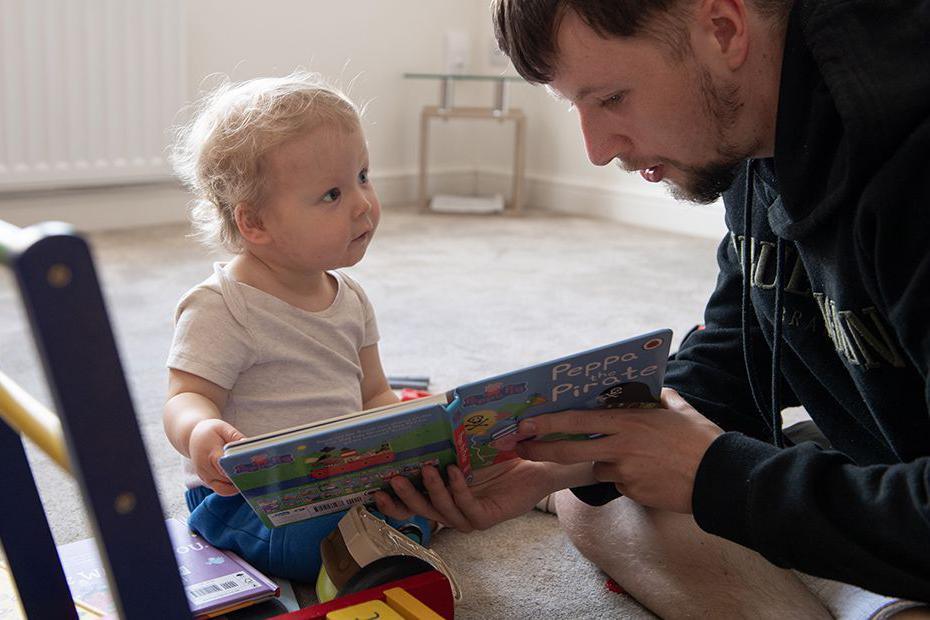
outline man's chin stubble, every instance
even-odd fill
[[[739,163],[728,163],[726,164],[716,164],[697,170],[688,170],[688,185],[684,186],[669,182],[669,191],[675,199],[704,205],[713,203],[719,199],[722,193],[731,187],[736,177]]]

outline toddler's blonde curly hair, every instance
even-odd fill
[[[255,79],[239,82],[225,81],[199,101],[190,122],[178,128],[170,159],[176,174],[195,196],[191,206],[191,219],[196,237],[209,246],[240,254],[243,248],[234,214],[236,205],[243,202],[256,209],[260,208],[264,187],[263,162],[265,154],[285,141],[321,126],[338,126],[350,131],[360,127],[360,110],[343,92],[325,82],[319,74],[305,71],[296,71],[284,77]]]

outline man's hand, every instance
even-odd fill
[[[406,519],[418,514],[463,532],[482,530],[528,512],[539,501],[551,492],[573,483],[571,479],[559,480],[571,473],[583,484],[590,478],[590,464],[581,467],[569,468],[514,459],[494,467],[490,477],[485,469],[477,473],[486,478],[470,487],[458,467],[448,466],[447,473],[450,482],[447,488],[435,467],[424,467],[422,473],[423,482],[429,497],[420,494],[409,480],[400,476],[390,479],[396,499],[384,492],[378,492],[375,497],[378,509],[386,515],[399,519]]]
[[[195,471],[204,484],[220,495],[229,496],[237,494],[238,490],[231,482],[219,465],[219,459],[223,454],[223,446],[227,443],[245,438],[243,434],[226,422],[217,418],[211,418],[198,422],[190,434],[189,449],[190,457]]]
[[[697,469],[708,447],[723,431],[696,411],[675,390],[663,389],[660,409],[620,409],[589,411],[569,411],[535,417],[520,423],[519,432],[542,437],[550,433],[601,434],[605,437],[583,441],[527,441],[517,445],[517,452],[524,459],[565,464],[594,462],[594,476],[597,480],[614,483],[619,491],[642,505],[682,513],[692,513],[692,493]]]

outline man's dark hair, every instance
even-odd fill
[[[510,58],[519,74],[532,83],[551,83],[557,50],[556,35],[563,17],[570,11],[579,16],[587,26],[603,37],[630,37],[644,33],[664,43],[675,57],[685,57],[690,49],[686,19],[691,3],[686,0],[493,0],[492,9],[496,37],[500,49]],[[765,17],[778,17],[780,21],[786,17],[793,0],[751,0],[757,11]]]

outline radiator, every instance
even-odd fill
[[[169,177],[166,148],[171,138],[170,130],[185,99],[184,15],[181,0],[0,0],[0,192],[76,186],[119,184],[158,180]]]

